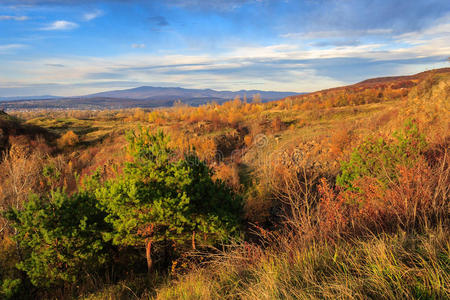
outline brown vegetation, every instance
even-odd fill
[[[214,103],[191,108],[178,102],[173,108],[148,110],[140,109],[97,112],[75,111],[18,112],[15,118],[0,116],[0,149],[4,152],[0,166],[0,211],[4,212],[11,206],[21,210],[30,193],[43,194],[62,187],[70,194],[84,184],[83,180],[96,173],[104,180],[115,177],[123,171],[117,166],[133,158],[126,155],[124,133],[141,125],[154,131],[161,129],[171,136],[169,144],[180,155],[192,149],[214,170],[214,179],[219,179],[245,198],[245,239],[218,250],[189,253],[173,261],[169,284],[156,275],[149,279],[131,271],[124,277],[98,278],[90,277],[84,283],[81,294],[91,299],[154,296],[160,299],[211,299],[220,297],[237,299],[360,298],[445,298],[450,296],[448,266],[449,245],[448,234],[449,218],[450,154],[448,150],[450,138],[450,69],[443,69],[412,76],[368,80],[352,86],[327,90],[263,104],[256,95],[251,104],[236,98],[221,105]],[[354,179],[351,189],[336,185],[336,177],[342,173],[342,164],[351,161],[353,151],[367,141],[394,136],[407,120],[414,119],[419,132],[424,135],[428,146],[410,161],[386,171],[385,183],[372,173]],[[14,254],[13,233],[5,218],[0,218],[0,267],[12,269],[19,258]],[[129,262],[123,257],[133,252],[114,253],[116,263]],[[54,294],[40,291],[41,295],[52,297],[67,296],[63,288]],[[402,155],[408,156],[412,149],[406,149]],[[190,258],[196,263],[187,264]]]

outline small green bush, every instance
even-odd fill
[[[88,192],[79,192],[69,197],[64,191],[54,191],[48,196],[40,197],[36,195],[30,197],[23,210],[10,210],[6,215],[18,233],[13,237],[23,251],[23,260],[17,264],[18,269],[25,271],[34,286],[45,287],[62,284],[66,282],[73,283],[90,271],[97,270],[107,259],[106,251],[107,247],[102,238],[102,233],[108,225],[104,222],[105,214],[97,208],[97,201]]]
[[[394,132],[393,138],[373,137],[367,139],[358,146],[351,154],[350,160],[341,164],[341,173],[336,180],[337,185],[346,189],[354,189],[353,184],[354,180],[367,176],[375,178],[384,185],[386,185],[397,178],[397,168],[399,165],[404,166],[411,166],[416,162],[420,155],[425,149],[427,145],[424,137],[419,131],[416,125],[413,121],[406,121],[404,128],[400,131]]]
[[[3,280],[3,282],[0,281],[0,296],[4,297],[6,299],[11,299],[17,295],[18,294],[21,287],[22,283],[21,279],[10,279],[8,278]]]

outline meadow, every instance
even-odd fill
[[[219,105],[213,102],[195,108],[179,102],[170,108],[91,111],[76,110],[16,111],[0,114],[0,298],[13,299],[407,299],[450,299],[449,189],[450,185],[450,69],[439,69],[411,76],[370,80],[354,85],[263,103],[257,99],[234,99]]]

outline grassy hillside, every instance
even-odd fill
[[[19,211],[23,210],[31,192],[45,197],[49,191],[64,188],[66,193],[77,195],[91,174],[97,174],[100,185],[119,177],[133,159],[127,148],[126,132],[141,127],[148,128],[152,133],[162,129],[171,138],[168,144],[178,158],[191,149],[213,170],[213,180],[221,180],[244,201],[241,238],[225,243],[207,244],[200,234],[191,237],[198,244],[194,251],[190,244],[174,247],[167,241],[158,243],[154,255],[155,267],[149,276],[145,271],[145,257],[135,247],[111,247],[110,262],[82,277],[47,288],[37,287],[14,265],[27,255],[15,250],[14,229],[6,218],[0,219],[1,232],[0,279],[3,285],[3,294],[34,298],[141,299],[309,299],[313,298],[444,299],[450,297],[449,198],[450,69],[441,69],[410,76],[372,79],[350,86],[297,96],[270,103],[246,102],[238,98],[220,105],[212,103],[198,107],[190,107],[179,104],[171,108],[148,110],[139,109],[106,111],[42,111],[15,113],[14,118],[25,128],[40,128],[54,137],[46,140],[19,142],[9,133],[7,151],[0,166],[0,208],[6,212],[11,205]]]

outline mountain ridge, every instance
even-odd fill
[[[110,108],[117,109],[135,107],[151,108],[172,106],[176,101],[180,101],[186,104],[194,106],[205,104],[212,101],[220,103],[239,97],[243,99],[247,97],[250,101],[257,93],[263,102],[277,100],[285,97],[303,94],[296,92],[287,92],[252,90],[228,91],[218,91],[211,89],[189,89],[178,87],[163,87],[141,86],[136,88],[108,91],[81,96],[46,98],[33,99],[33,97],[27,97],[23,100],[13,99],[15,100],[0,101],[0,106],[6,109],[40,109],[44,108],[55,109],[101,109]]]
[[[242,99],[246,96],[248,100],[252,100],[253,95],[260,94],[262,101],[284,100],[289,97],[303,101],[310,101],[312,106],[319,99],[333,101],[339,96],[344,96],[350,93],[356,96],[363,90],[373,90],[373,92],[383,92],[387,89],[394,92],[392,95],[386,94],[387,97],[406,95],[410,89],[432,74],[450,73],[450,68],[442,68],[421,72],[414,75],[382,77],[367,79],[354,84],[326,89],[309,93],[284,92],[253,90],[227,91],[218,91],[210,89],[189,89],[178,87],[162,87],[144,86],[128,89],[108,91],[76,97],[66,97],[50,99],[30,100],[13,100],[0,102],[0,107],[8,110],[57,109],[117,109],[137,107],[148,108],[165,107],[172,106],[177,100],[194,107],[213,101],[220,103],[233,99],[238,96]]]
[[[107,97],[110,98],[124,98],[136,100],[151,99],[159,98],[161,100],[186,100],[194,98],[204,98],[231,99],[237,96],[244,97],[245,95],[251,97],[256,94],[260,94],[262,99],[267,101],[274,100],[287,96],[300,94],[302,93],[296,92],[268,91],[258,90],[244,90],[234,91],[206,89],[191,89],[179,87],[166,87],[144,86],[128,89],[107,91],[103,92],[86,95],[81,98]]]
[[[12,101],[31,100],[38,100],[55,99],[62,98],[64,97],[49,95],[43,95],[39,96],[14,96],[0,97],[0,102],[5,101]]]

